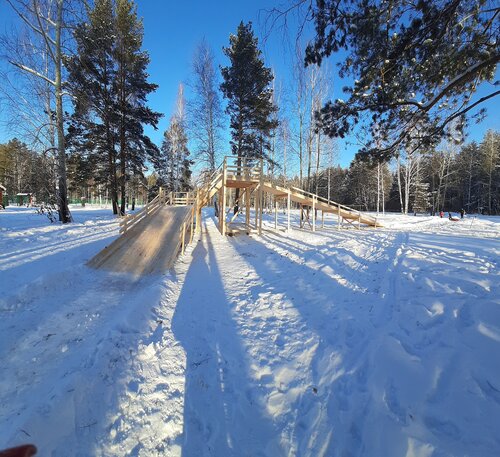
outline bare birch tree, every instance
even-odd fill
[[[43,42],[46,51],[45,58],[35,59],[31,53],[19,53],[7,57],[10,64],[28,76],[37,78],[46,84],[47,90],[47,106],[51,105],[50,98],[53,94],[55,109],[55,117],[49,119],[49,124],[53,124],[56,139],[55,144],[57,151],[57,168],[58,182],[57,199],[60,222],[67,223],[73,221],[68,207],[67,188],[65,139],[63,101],[63,35],[65,28],[65,8],[69,2],[62,0],[6,0],[27,29],[25,38],[28,42],[24,44],[19,43],[19,46],[29,47],[30,38],[39,39]]]
[[[193,58],[192,67],[192,77],[191,87],[193,91],[193,97],[187,102],[187,112],[189,120],[190,133],[196,145],[196,157],[210,171],[215,170],[217,161],[221,158],[219,149],[223,124],[223,114],[218,87],[219,83],[213,53],[205,39],[203,39],[196,48]]]

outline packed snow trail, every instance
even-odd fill
[[[500,421],[500,340],[499,221],[476,221],[472,232],[467,221],[450,226],[435,218],[408,218],[393,216],[382,222],[390,229],[372,230],[265,232],[262,237],[220,237],[211,217],[206,217],[206,232],[178,261],[173,272],[133,282],[128,276],[93,271],[82,264],[104,244],[106,222],[98,219],[73,225],[74,235],[81,236],[102,226],[101,240],[69,250],[71,262],[43,251],[43,243],[56,240],[57,226],[53,237],[43,228],[8,230],[0,245],[20,256],[21,239],[49,238],[31,249],[37,258],[33,274],[28,257],[22,267],[35,279],[36,288],[25,288],[9,256],[0,259],[1,274],[10,281],[0,285],[7,294],[0,311],[0,448],[32,440],[40,447],[40,455],[153,456],[157,455],[208,456],[497,456],[500,446],[497,425]],[[108,223],[108,237],[116,235],[116,224]]]

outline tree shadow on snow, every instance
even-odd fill
[[[200,241],[193,251],[193,260],[187,273],[172,322],[173,332],[184,348],[186,357],[183,439],[182,448],[184,457],[204,455],[225,456],[239,456],[243,453],[254,455],[281,455],[277,433],[260,399],[258,380],[252,378],[249,372],[249,361],[231,314],[232,303],[228,302],[210,236],[207,232],[206,249]]]

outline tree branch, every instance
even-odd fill
[[[47,49],[53,61],[56,62],[56,57],[52,49],[51,44],[51,42],[54,46],[55,44],[48,35],[43,28],[40,17],[40,14],[37,1],[33,0],[35,9],[35,15],[36,17],[41,30],[42,30],[42,36],[46,44]]]
[[[42,36],[55,46],[55,42],[49,37],[44,33],[44,31],[35,26],[14,4],[11,0],[6,0],[18,16],[34,31]]]
[[[40,78],[52,85],[55,86],[55,82],[49,78],[42,74],[22,64],[9,60],[9,63],[20,69],[24,71]]]

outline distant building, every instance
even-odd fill
[[[18,206],[22,206],[26,205],[27,206],[31,206],[33,202],[33,193],[27,192],[29,193],[19,193],[15,196],[17,197]]]

